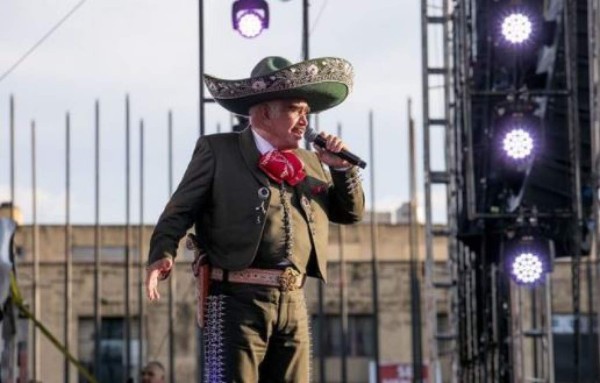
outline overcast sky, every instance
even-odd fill
[[[125,95],[129,94],[131,101],[132,141],[131,148],[131,215],[134,223],[140,220],[139,123],[143,118],[145,127],[144,222],[154,223],[168,199],[167,145],[167,112],[172,109],[174,120],[174,184],[179,181],[192,153],[198,134],[199,73],[198,68],[198,2],[189,0],[88,0],[0,84],[0,200],[9,200],[9,96],[14,94],[16,119],[16,203],[22,207],[27,222],[31,222],[31,122],[35,119],[37,134],[37,165],[38,221],[48,223],[63,223],[65,215],[65,113],[70,111],[72,135],[71,218],[74,223],[91,223],[94,219],[94,102],[99,99],[101,114],[100,217],[101,223],[122,223],[125,219]],[[421,111],[421,73],[420,0],[310,0],[310,57],[339,56],[351,62],[355,69],[355,88],[345,103],[319,115],[320,129],[335,133],[339,122],[343,127],[343,137],[351,149],[369,162],[368,129],[368,110],[374,113],[375,141],[374,160],[363,173],[369,206],[371,171],[375,171],[376,210],[395,208],[408,199],[407,97],[413,97],[413,114],[420,132]],[[243,39],[231,26],[231,0],[205,0],[205,69],[208,74],[230,79],[247,77],[253,66],[265,56],[278,55],[295,62],[302,58],[302,0],[269,0],[270,28],[253,40]],[[80,1],[72,0],[3,0],[0,4],[0,75],[6,71]],[[230,115],[217,105],[209,104],[206,108],[206,133],[215,133],[219,123],[222,131],[230,130]],[[422,168],[421,135],[419,131],[417,140],[419,176]]]

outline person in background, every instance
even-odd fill
[[[166,383],[165,376],[165,371],[164,367],[160,362],[156,361],[151,361],[141,370],[141,383]]]
[[[19,333],[18,318],[18,308],[14,302],[10,286],[11,276],[17,278],[15,257],[14,238],[16,232],[19,226],[23,224],[23,218],[19,209],[10,202],[4,202],[0,204],[0,382],[10,382],[17,381],[21,367],[18,362],[18,354],[20,339],[26,338],[27,334]]]

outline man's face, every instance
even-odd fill
[[[163,383],[165,382],[164,378],[164,374],[158,366],[150,365],[145,367],[142,371],[141,376],[141,383]]]
[[[308,120],[307,116],[310,110],[308,104],[302,100],[280,100],[272,104],[270,116],[269,139],[272,145],[279,149],[293,149],[298,148],[308,125]]]

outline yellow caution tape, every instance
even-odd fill
[[[25,305],[19,290],[13,273],[11,271],[10,276],[10,285],[13,301],[22,313],[36,325],[41,331],[54,345],[62,354],[66,356],[69,360],[78,370],[89,383],[98,383],[95,377],[83,366],[49,330],[29,311]]]

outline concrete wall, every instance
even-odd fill
[[[408,226],[386,224],[377,226],[377,255],[380,261],[379,277],[380,305],[380,349],[382,361],[410,362],[410,300],[408,266]],[[40,319],[58,339],[63,340],[64,322],[64,281],[65,231],[63,226],[48,225],[39,227],[39,243],[40,277],[38,284],[41,298]],[[176,324],[175,328],[176,378],[177,382],[194,381],[196,374],[196,341],[194,280],[190,272],[191,254],[181,246],[176,265]],[[74,262],[71,340],[70,350],[76,357],[87,350],[78,350],[79,318],[93,317],[93,257],[95,232],[93,226],[75,226],[72,231],[72,250]],[[363,224],[344,228],[344,255],[347,261],[349,309],[351,313],[368,314],[372,313],[371,278],[371,226]],[[102,263],[101,282],[101,311],[103,316],[123,317],[125,309],[124,264],[116,261],[122,254],[125,238],[123,226],[103,226],[100,233],[101,247],[108,249],[102,258],[111,260]],[[156,359],[168,365],[168,318],[167,285],[163,282],[160,288],[163,298],[158,304],[145,301],[145,349],[147,360]],[[18,266],[19,285],[26,299],[32,302],[32,228],[26,226],[19,229],[15,242],[19,249]],[[339,252],[337,226],[332,226],[330,233],[330,250],[329,283],[325,289],[325,306],[328,313],[338,313],[339,275]],[[41,334],[41,375],[45,383],[63,381],[63,357]],[[366,382],[368,378],[368,358],[350,358],[349,363],[349,375],[353,382]],[[136,265],[130,274],[131,316],[138,316],[138,290],[140,282]],[[336,382],[339,376],[339,358],[327,358],[327,382]],[[317,312],[316,281],[310,281],[306,290],[310,311]],[[134,263],[138,265],[139,228],[133,227],[131,233],[131,255]],[[438,239],[435,244],[435,258],[444,259],[447,253],[445,241]],[[152,226],[145,226],[142,232],[142,254],[146,254]],[[419,256],[424,260],[424,243],[419,243]],[[314,360],[313,371],[318,375],[318,361]],[[76,372],[73,367],[71,379],[76,382]],[[419,234],[420,241],[424,237],[421,226]],[[423,339],[426,340],[426,329],[423,324]],[[424,341],[424,356],[427,351]]]
[[[377,256],[379,260],[379,292],[380,306],[379,339],[381,362],[411,363],[411,341],[408,226],[384,224],[377,227]],[[39,243],[40,275],[38,286],[40,293],[40,319],[58,339],[63,340],[64,322],[64,278],[65,236],[64,226],[49,226],[39,227]],[[176,285],[176,321],[175,331],[176,381],[183,382],[196,380],[196,341],[194,280],[190,272],[191,254],[181,245],[175,271]],[[79,318],[93,318],[93,270],[94,226],[78,226],[73,228],[72,237],[74,259],[71,342],[70,350],[76,357],[92,350],[78,350],[78,344],[94,344],[90,338],[86,342],[79,339]],[[344,227],[343,253],[347,262],[348,309],[351,314],[371,315],[373,308],[371,273],[371,229],[369,225]],[[115,260],[122,258],[125,234],[123,226],[102,226],[101,231],[102,248],[107,248],[101,274],[101,310],[104,317],[123,317],[125,309],[124,264]],[[156,303],[145,302],[144,333],[146,358],[159,360],[168,365],[168,315],[167,284],[163,283],[159,286],[164,299]],[[568,314],[572,312],[571,264],[559,259],[552,275],[552,312]],[[32,302],[32,227],[19,228],[15,241],[19,249],[18,264],[19,285],[26,300]],[[329,281],[325,288],[325,313],[339,314],[339,252],[337,226],[332,226],[330,241]],[[45,383],[63,381],[63,356],[41,335],[41,375]],[[368,358],[354,357],[348,360],[348,375],[351,382],[368,382]],[[130,284],[131,314],[134,318],[138,316],[139,269],[135,266],[132,270]],[[305,289],[310,312],[316,313],[318,305],[317,281],[309,280]],[[326,358],[327,382],[339,382],[340,358]],[[423,353],[425,359],[428,354],[427,333],[424,292],[421,290]],[[139,227],[131,230],[131,255],[135,264],[139,263]],[[581,289],[581,311],[586,314],[588,305],[585,271],[583,266]],[[446,257],[447,249],[443,239],[436,239],[434,257],[441,261]],[[142,254],[146,254],[152,227],[146,226],[142,233]],[[527,324],[531,319],[529,303],[526,299],[520,320]],[[524,364],[530,365],[531,342],[526,343]],[[318,377],[319,360],[315,358],[312,372]],[[419,243],[419,257],[424,260],[424,243]],[[72,381],[76,381],[76,371],[72,369]],[[421,226],[418,239],[424,238]]]

